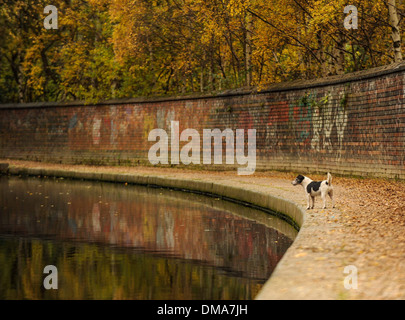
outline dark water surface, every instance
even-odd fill
[[[0,299],[253,299],[258,292],[296,236],[296,231],[286,223],[265,213],[218,199],[175,191],[119,184],[35,178],[0,177]],[[42,284],[46,276],[43,272],[46,265],[54,265],[58,271],[58,290],[46,290]]]

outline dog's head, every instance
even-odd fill
[[[295,185],[293,186],[301,184],[302,182],[305,178],[304,176],[300,175],[299,174],[293,182],[292,180],[292,184]]]

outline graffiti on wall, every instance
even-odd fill
[[[324,150],[328,152],[336,152],[337,157],[340,158],[343,145],[345,130],[347,126],[348,118],[346,107],[347,101],[347,95],[343,92],[339,92],[334,96],[330,93],[312,104],[313,120],[313,133],[311,141],[311,148],[319,152],[319,151]],[[333,136],[333,130],[335,130],[335,134]]]
[[[312,120],[313,112],[312,108],[315,100],[313,94],[309,94],[305,93],[297,102],[290,104],[289,113],[289,120],[294,130],[295,134],[295,138],[297,142],[306,145],[308,145],[310,141],[311,133],[313,126]]]
[[[299,152],[303,149],[318,152],[335,153],[339,160],[344,146],[344,138],[348,123],[347,100],[347,94],[343,91],[338,91],[333,93],[329,92],[320,97],[314,92],[301,94],[297,100],[297,95],[291,96],[287,96],[276,104],[269,102],[269,114],[265,132],[265,144],[269,152]]]

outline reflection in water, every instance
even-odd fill
[[[213,299],[253,299],[297,234],[292,228],[281,221],[264,213],[217,199],[167,190],[117,184],[71,181],[60,179],[23,179],[1,177],[0,185],[0,299]],[[44,278],[43,269],[47,265],[54,265],[58,268],[59,282],[58,290],[45,290],[41,284]]]

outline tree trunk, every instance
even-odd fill
[[[252,82],[252,35],[253,23],[252,16],[250,12],[246,12],[246,33],[245,62],[246,82],[246,86],[250,87]]]
[[[343,33],[339,33],[337,36],[337,42],[334,49],[335,71],[336,74],[344,74],[345,66],[345,57],[344,53],[345,43],[345,38]]]
[[[318,58],[320,62],[319,71],[319,75],[323,77],[328,75],[328,73],[325,56],[324,48],[323,43],[323,39],[321,31],[319,30],[317,33],[318,51],[317,49],[318,57]]]
[[[397,62],[402,61],[401,40],[400,30],[399,26],[399,22],[397,12],[396,1],[394,0],[388,0],[389,24],[390,23],[392,30],[392,34],[391,34],[393,42],[394,56],[395,62]]]
[[[18,95],[19,103],[23,103],[27,101],[25,101],[24,75],[22,63],[22,54],[20,49],[18,49],[18,57],[17,62],[18,60],[17,71],[17,81]]]
[[[204,79],[203,74],[204,70],[203,65],[201,65],[200,80],[200,92],[203,93],[204,91]]]

